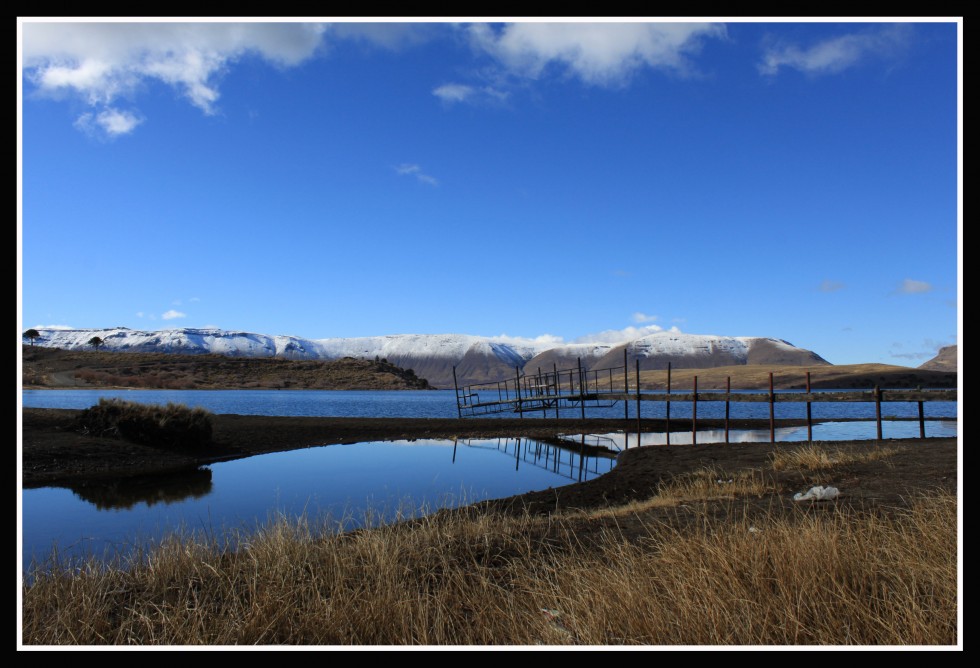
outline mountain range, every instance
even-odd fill
[[[436,387],[454,387],[453,370],[460,385],[512,378],[519,373],[575,368],[579,362],[588,370],[622,367],[624,359],[632,371],[638,360],[641,370],[675,368],[707,368],[752,364],[813,366],[830,364],[817,354],[777,338],[701,335],[664,331],[616,344],[543,342],[537,340],[453,334],[437,335],[406,334],[369,337],[312,339],[285,335],[268,335],[229,330],[184,328],[155,331],[144,331],[118,327],[103,329],[71,329],[37,328],[39,336],[31,342],[36,345],[71,350],[92,350],[91,340],[96,336],[101,340],[100,349],[113,352],[147,352],[191,354],[213,353],[234,357],[263,357],[299,360],[329,360],[345,358],[384,359],[397,366],[410,369]]]

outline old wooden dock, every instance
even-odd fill
[[[886,389],[876,386],[866,390],[811,391],[809,371],[805,372],[805,389],[801,391],[774,391],[773,374],[769,373],[769,391],[748,390],[732,391],[729,376],[726,390],[698,391],[696,374],[690,389],[674,391],[671,385],[671,369],[668,363],[666,391],[645,391],[641,389],[641,370],[637,359],[632,375],[624,352],[624,364],[617,367],[587,370],[583,368],[580,360],[575,368],[524,373],[517,367],[512,379],[459,386],[453,369],[458,418],[482,416],[503,413],[553,415],[557,420],[563,411],[576,411],[584,420],[589,409],[612,407],[619,403],[623,403],[625,420],[629,420],[629,404],[633,404],[638,433],[641,425],[642,406],[646,401],[664,404],[667,438],[669,442],[672,403],[685,402],[691,404],[692,439],[696,443],[698,403],[724,402],[725,441],[728,442],[731,403],[768,403],[770,438],[775,442],[775,403],[805,403],[808,440],[812,440],[813,419],[811,409],[813,403],[865,402],[874,404],[878,440],[882,438],[882,404],[889,402],[917,403],[920,438],[926,437],[924,404],[928,402],[957,402],[957,389]]]

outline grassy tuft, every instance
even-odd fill
[[[211,441],[212,433],[211,413],[201,408],[190,408],[181,404],[169,403],[165,406],[142,404],[116,399],[101,398],[98,404],[82,411],[76,421],[76,428],[85,433],[100,436],[117,436],[133,442],[154,446],[191,448],[207,446]]]
[[[791,449],[775,451],[771,456],[771,462],[773,470],[778,471],[799,469],[804,470],[819,470],[830,469],[842,464],[877,461],[887,458],[895,453],[895,449],[877,446],[858,450],[851,450],[831,449],[824,447],[811,445]]]

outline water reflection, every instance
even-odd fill
[[[527,466],[534,466],[559,476],[570,482],[580,482],[592,479],[609,471],[615,466],[615,459],[618,453],[613,449],[615,445],[610,438],[608,445],[600,443],[601,436],[582,434],[577,436],[550,439],[540,438],[457,439],[457,443],[474,448],[494,448],[499,452],[514,457],[514,468],[517,472],[523,462]],[[455,461],[456,447],[454,447],[453,461]]]
[[[131,553],[135,547],[156,542],[172,532],[188,528],[217,536],[251,531],[274,517],[295,518],[302,516],[324,521],[324,526],[348,530],[383,521],[392,521],[486,500],[557,487],[596,477],[614,468],[613,453],[579,436],[571,443],[520,438],[369,442],[333,445],[260,455],[210,464],[208,468],[95,482],[77,486],[27,489],[22,492],[22,538],[25,570],[34,556],[42,563],[55,544],[62,559]]]
[[[191,499],[199,499],[212,492],[212,469],[205,467],[191,467],[184,469],[163,473],[91,481],[69,486],[71,491],[80,499],[95,505],[98,510],[128,510],[139,504],[145,504],[148,508],[160,503],[168,505]]]
[[[813,424],[812,441],[861,440],[875,440],[877,436],[875,421],[853,421],[849,422],[826,422]],[[724,429],[697,430],[697,444],[729,443],[771,442],[770,429],[730,430],[727,435]],[[664,432],[644,432],[639,434],[634,433],[611,433],[592,437],[601,439],[608,449],[617,451],[639,446],[668,445],[667,436]],[[914,439],[920,436],[918,421],[886,421],[883,426],[883,439]],[[956,438],[958,423],[953,420],[926,420],[923,426],[928,437]],[[776,428],[773,434],[776,443],[808,441],[808,431],[806,426]],[[669,445],[689,445],[694,441],[691,431],[677,431],[670,434]]]

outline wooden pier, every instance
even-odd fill
[[[878,439],[882,439],[881,403],[900,402],[917,404],[920,438],[926,438],[924,404],[928,402],[957,402],[957,389],[883,389],[877,386],[867,390],[849,390],[811,391],[810,372],[806,372],[805,391],[774,391],[773,374],[769,373],[769,391],[748,390],[731,391],[731,377],[727,379],[726,390],[698,391],[696,374],[690,390],[674,391],[671,385],[671,368],[668,364],[666,391],[642,391],[638,359],[632,379],[625,352],[623,366],[597,370],[584,370],[579,359],[576,368],[523,374],[517,367],[513,379],[460,386],[453,369],[458,417],[463,418],[505,413],[530,414],[559,418],[562,411],[576,411],[584,421],[588,409],[609,408],[622,401],[624,408],[624,419],[629,420],[629,403],[634,402],[637,432],[641,431],[640,426],[643,402],[657,402],[665,404],[668,445],[670,436],[671,403],[689,402],[691,406],[692,440],[696,443],[698,404],[702,402],[724,402],[725,443],[729,441],[730,403],[767,403],[769,407],[769,424],[771,440],[775,441],[775,403],[805,403],[808,440],[812,441],[812,403],[866,402],[874,404]]]

